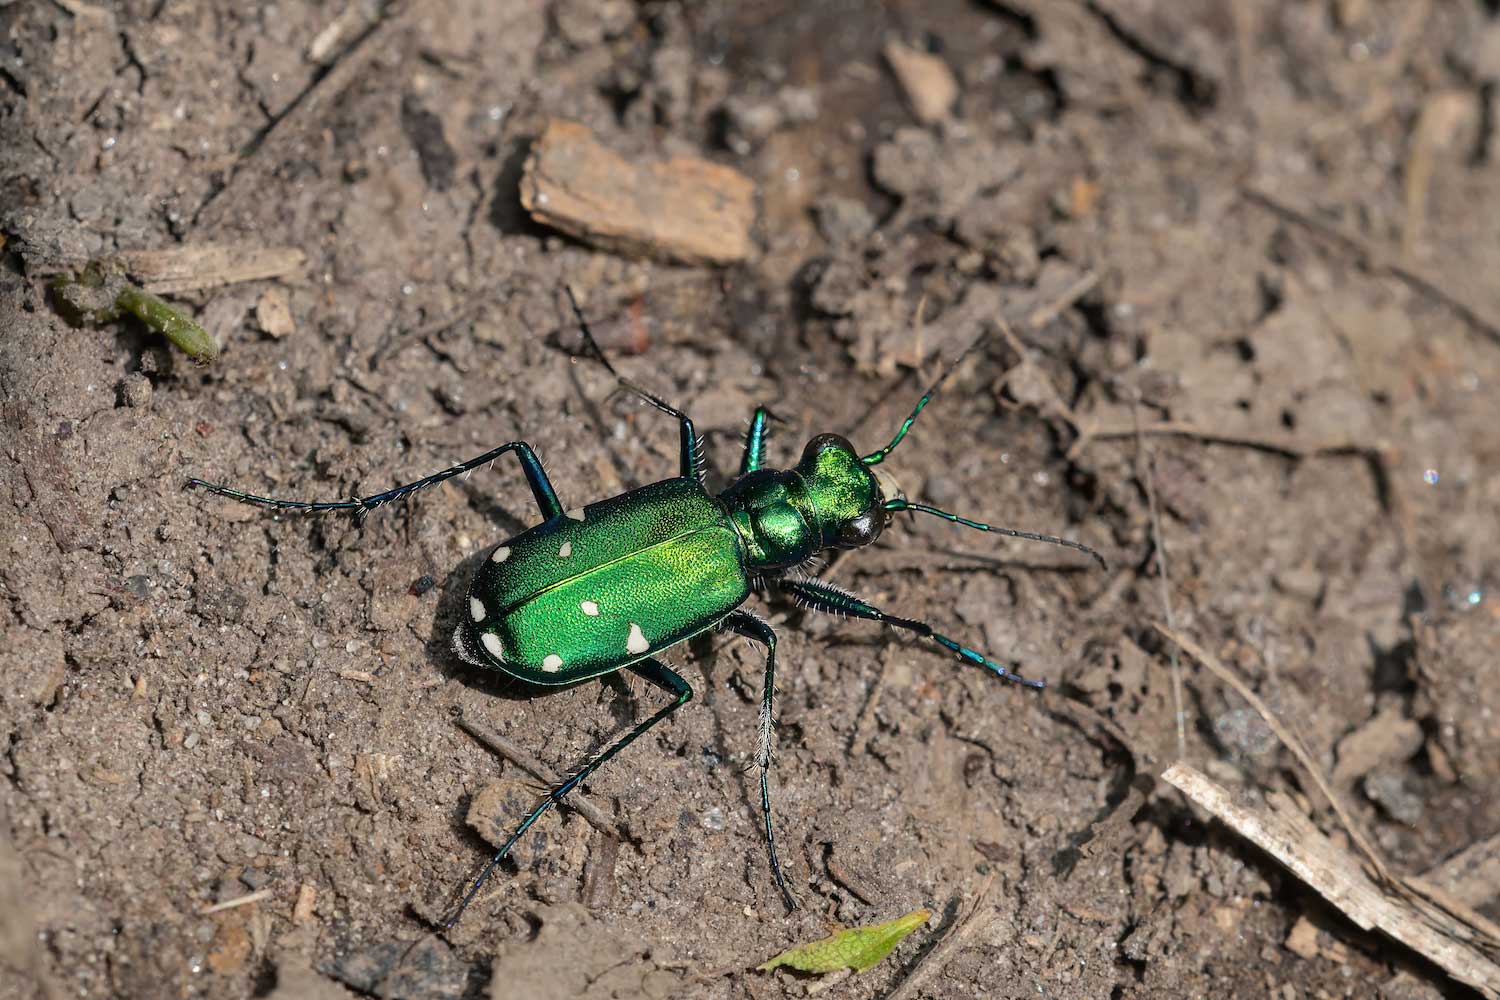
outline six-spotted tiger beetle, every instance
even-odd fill
[[[657,658],[662,652],[712,628],[734,632],[764,647],[766,656],[755,757],[771,871],[788,907],[795,907],[777,856],[771,814],[768,772],[772,754],[777,636],[765,620],[742,608],[756,581],[773,580],[805,608],[875,621],[928,638],[959,658],[1007,680],[1040,689],[1042,682],[1023,678],[922,622],[888,613],[840,588],[796,571],[825,549],[853,549],[874,543],[895,513],[927,513],[969,528],[1069,546],[1105,562],[1093,549],[1071,540],[995,527],[909,500],[881,464],[901,442],[944,379],[925,392],[887,445],[862,456],[849,441],[833,433],[815,436],[792,469],[764,467],[770,412],[759,406],[752,417],[738,477],[717,496],[703,487],[705,465],[692,419],[654,395],[621,378],[599,349],[570,289],[567,293],[585,341],[620,386],[679,422],[680,468],[678,476],[580,507],[564,508],[531,446],[513,441],[446,470],[373,496],[334,502],[291,501],[260,497],[194,479],[189,484],[235,500],[285,511],[363,513],[514,454],[521,466],[542,517],[541,523],[495,546],[477,571],[468,591],[468,617],[453,634],[453,649],[464,661],[539,686],[562,686],[626,669],[664,690],[673,699],[559,784],[517,827],[470,887],[446,926],[452,927],[496,866],[538,818],[620,751],[692,698],[689,683]]]

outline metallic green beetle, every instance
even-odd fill
[[[188,484],[245,503],[301,512],[338,511],[362,514],[515,453],[542,515],[542,523],[494,547],[468,588],[468,618],[453,633],[454,651],[464,661],[535,685],[561,686],[625,669],[666,690],[673,700],[613,743],[554,789],[520,824],[479,875],[448,922],[452,926],[495,868],[535,821],[608,760],[693,697],[689,683],[655,657],[669,648],[710,629],[729,630],[762,645],[766,653],[755,762],[760,771],[761,802],[771,870],[788,908],[796,905],[782,875],[772,826],[768,777],[773,744],[776,635],[766,622],[741,607],[757,581],[774,580],[804,608],[873,620],[929,638],[960,658],[1016,683],[1041,688],[919,621],[888,614],[842,589],[798,573],[823,550],[860,548],[877,540],[892,513],[910,511],[931,514],[970,528],[1070,546],[1104,562],[1094,550],[1067,539],[994,527],[908,500],[881,464],[910,429],[943,380],[925,392],[888,445],[862,457],[848,440],[830,433],[814,437],[792,469],[763,468],[770,412],[759,406],[752,418],[738,478],[716,497],[703,487],[705,464],[693,423],[685,414],[620,377],[596,345],[576,301],[574,313],[595,356],[624,388],[679,421],[680,475],[572,511],[564,509],[534,451],[525,442],[510,442],[452,468],[374,496],[334,502],[303,502],[260,497],[195,479]]]

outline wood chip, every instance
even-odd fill
[[[923,124],[932,124],[947,117],[956,102],[960,92],[958,83],[951,69],[940,57],[927,53],[893,39],[886,45],[883,53],[899,84],[915,117]]]
[[[689,263],[725,264],[746,259],[753,249],[749,232],[754,220],[754,185],[748,178],[729,168],[700,159],[678,158],[656,163],[633,164],[600,144],[589,129],[576,123],[552,119],[526,160],[520,190],[521,203],[534,220],[604,249]]]
[[[279,339],[294,332],[295,326],[286,291],[278,286],[268,289],[261,294],[256,304],[255,311],[257,323],[264,332],[275,339]]]
[[[240,282],[283,277],[300,269],[305,262],[305,253],[293,247],[263,247],[211,244],[196,244],[172,249],[126,251],[109,256],[104,262],[121,266],[129,277],[148,291],[160,294],[170,294],[205,289]]]
[[[1319,955],[1318,928],[1304,915],[1297,920],[1284,942],[1284,946],[1290,951],[1304,959],[1314,959]]]
[[[316,888],[311,883],[302,883],[299,888],[298,895],[292,913],[292,924],[299,926],[309,923],[313,919],[317,896]]]
[[[1234,800],[1229,792],[1192,767],[1181,763],[1170,766],[1161,778],[1276,860],[1326,899],[1361,929],[1377,929],[1433,962],[1459,982],[1475,988],[1483,997],[1500,1000],[1500,967],[1470,942],[1461,927],[1451,927],[1438,910],[1419,911],[1409,899],[1386,892],[1368,875],[1359,857],[1336,845],[1283,794],[1271,792],[1261,806]]]

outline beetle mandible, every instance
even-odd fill
[[[788,908],[796,907],[778,859],[772,822],[769,771],[772,757],[777,636],[768,623],[742,607],[757,581],[774,581],[804,608],[875,621],[933,641],[954,655],[1009,681],[1041,689],[1043,682],[1026,679],[922,622],[885,612],[844,589],[797,572],[826,549],[855,549],[875,542],[896,512],[921,512],[973,529],[1072,547],[1105,564],[1098,552],[1074,540],[992,526],[908,499],[881,463],[902,441],[955,364],[923,394],[888,444],[863,456],[839,434],[820,434],[809,441],[796,465],[784,470],[764,466],[771,413],[762,405],[752,415],[738,477],[716,496],[703,486],[706,467],[693,423],[686,414],[619,375],[598,346],[570,287],[566,292],[586,344],[621,387],[679,422],[680,475],[570,510],[562,505],[533,449],[523,441],[508,442],[464,463],[376,495],[331,503],[264,498],[192,478],[187,486],[278,511],[364,513],[515,454],[544,520],[494,547],[469,584],[466,618],[453,633],[453,650],[466,662],[538,686],[563,686],[626,669],[668,693],[672,701],[609,745],[556,787],[524,818],[465,893],[447,926],[452,927],[495,868],[536,821],[611,758],[693,698],[687,681],[657,658],[662,652],[710,629],[734,632],[765,648],[765,663],[754,765],[759,768],[762,812],[771,872]]]

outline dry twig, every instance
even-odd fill
[[[1284,794],[1269,793],[1264,808],[1257,809],[1233,800],[1227,791],[1190,766],[1179,762],[1163,773],[1163,779],[1268,854],[1320,894],[1363,930],[1377,929],[1441,967],[1458,982],[1469,985],[1491,1000],[1500,1000],[1500,967],[1475,947],[1402,896],[1391,894],[1369,877],[1357,858],[1328,839]]]
[[[1132,405],[1132,416],[1136,426],[1137,460],[1137,475],[1145,489],[1158,569],[1158,577],[1160,596],[1168,628],[1175,631],[1176,623],[1171,602],[1166,543],[1162,525],[1154,477],[1154,455],[1147,452],[1140,428],[1138,405]],[[1170,667],[1174,712],[1177,759],[1181,761],[1187,758],[1186,737],[1186,716],[1180,660],[1175,645],[1170,654]]]
[[[1378,878],[1389,884],[1394,881],[1383,860],[1353,817],[1345,808],[1340,797],[1318,767],[1305,745],[1236,674],[1192,641],[1160,623],[1152,623],[1154,629],[1231,687],[1252,706],[1282,743],[1292,752],[1310,778],[1329,802],[1355,845],[1373,868]]]

